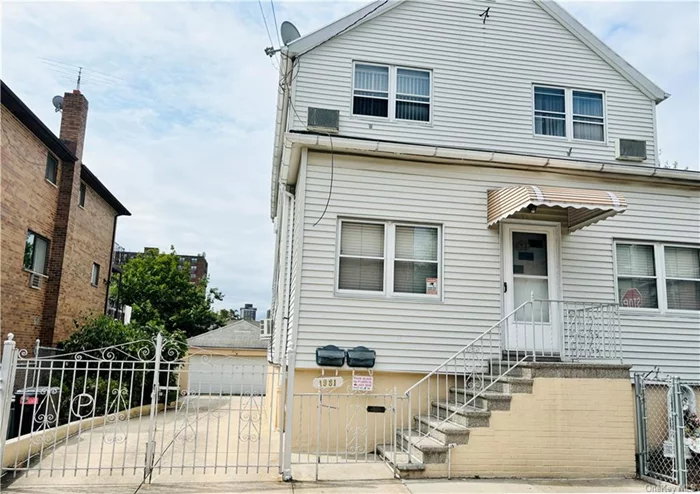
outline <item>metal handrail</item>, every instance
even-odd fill
[[[417,415],[419,439],[415,443],[416,447],[433,432],[472,404],[520,364],[529,359],[536,361],[539,356],[559,357],[563,360],[622,359],[622,352],[619,310],[619,303],[554,300],[535,300],[532,295],[530,300],[522,304],[478,336],[405,391],[410,412],[414,397],[419,401]],[[423,423],[422,389],[427,387],[428,412],[425,416],[432,419],[433,391],[437,392],[437,423]],[[413,459],[412,450],[414,445],[412,423],[409,419],[407,451],[410,463]],[[439,399],[443,379],[446,406],[443,418]],[[495,356],[499,358],[498,374],[491,372],[492,368],[487,361]],[[462,403],[457,399],[460,392],[465,397],[469,394],[471,398]],[[486,375],[484,368],[489,371],[489,384],[485,382]],[[505,329],[505,339],[496,330]],[[450,391],[454,394],[454,403],[450,403]],[[508,340],[505,354],[503,343]]]

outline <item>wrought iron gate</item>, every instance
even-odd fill
[[[0,456],[3,460],[3,471],[36,475],[141,475],[149,481],[154,474],[177,474],[214,472],[251,473],[276,471],[279,467],[280,432],[275,430],[277,370],[268,367],[266,359],[259,363],[228,354],[190,348],[187,354],[173,342],[166,340],[159,333],[158,338],[94,350],[48,357],[28,357],[27,351],[16,349],[11,335],[4,344],[0,380]],[[194,356],[198,359],[196,368],[191,364]],[[13,439],[6,440],[8,429]]]
[[[322,465],[382,462],[392,461],[396,465],[395,456],[400,447],[397,443],[397,431],[407,427],[406,417],[408,417],[407,402],[404,396],[397,396],[396,389],[391,393],[381,393],[361,391],[354,391],[347,385],[347,389],[337,388],[321,389],[316,393],[294,393],[294,422],[292,444],[292,465],[315,464],[315,476],[318,481],[319,469]]]

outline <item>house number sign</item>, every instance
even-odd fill
[[[339,376],[334,376],[332,377],[321,377],[313,379],[313,388],[318,389],[325,389],[336,388],[342,386],[343,382],[343,378]]]

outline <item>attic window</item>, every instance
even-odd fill
[[[389,97],[389,67],[364,64],[356,64],[355,69],[353,99],[353,114],[380,117],[388,117]]]

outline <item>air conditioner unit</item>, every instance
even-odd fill
[[[328,133],[338,133],[339,129],[339,110],[334,110],[319,108],[309,107],[307,117],[307,130]]]
[[[616,159],[619,160],[640,162],[647,159],[646,145],[646,141],[629,139],[616,139]]]
[[[268,318],[261,321],[261,338],[263,339],[267,339],[271,338],[272,332],[273,321],[269,318]]]
[[[43,277],[40,275],[36,273],[30,273],[29,280],[29,284],[30,288],[37,289],[41,289],[43,282]]]

